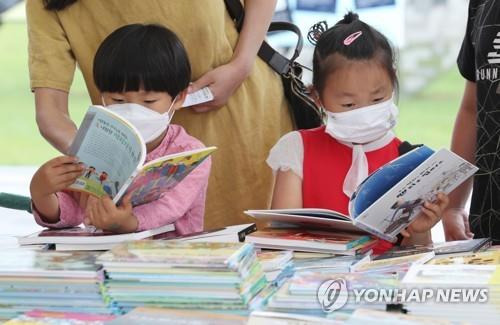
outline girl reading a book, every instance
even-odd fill
[[[397,89],[398,83],[394,62],[394,52],[385,36],[359,19],[357,14],[349,13],[332,28],[327,28],[325,21],[311,27],[308,37],[315,45],[313,60],[313,86],[316,103],[325,110],[327,118],[326,125],[315,129],[294,131],[284,135],[271,150],[267,163],[275,172],[275,186],[271,205],[273,209],[294,208],[322,208],[334,210],[347,215],[349,199],[359,184],[372,172],[402,154],[412,149],[411,145],[398,139],[393,132],[398,117],[398,109],[394,102],[394,94]],[[448,202],[448,197],[440,192],[435,203],[425,202],[422,212],[401,234],[406,237],[405,242],[420,243],[430,240],[429,229],[440,220],[441,215]]]
[[[202,143],[186,133],[181,126],[170,124],[174,112],[182,106],[189,85],[191,70],[187,54],[181,42],[173,32],[161,25],[148,25],[135,24],[124,26],[114,31],[102,42],[95,55],[93,70],[95,82],[101,94],[103,105],[126,119],[136,127],[146,142],[147,153],[146,162],[170,154],[205,147]],[[75,157],[63,156],[51,160],[40,167],[33,177],[30,185],[35,221],[45,227],[58,228],[76,226],[84,222],[99,229],[120,233],[140,231],[174,223],[178,235],[202,231],[206,192],[211,164],[210,157],[194,170],[181,183],[165,192],[158,200],[132,208],[129,197],[125,196],[121,205],[116,206],[109,197],[99,198],[89,198],[85,205],[79,204],[82,194],[64,190],[86,171],[84,167]]]

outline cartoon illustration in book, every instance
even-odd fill
[[[421,206],[425,200],[418,198],[413,200],[405,201],[400,197],[390,208],[395,210],[392,216],[388,221],[391,224],[386,228],[385,233],[387,234],[391,233],[401,225],[409,222],[411,219],[417,207]]]
[[[104,191],[105,192],[111,197],[115,196],[114,195],[112,187],[110,186],[110,182],[105,182],[103,183],[102,184],[102,188]]]
[[[104,171],[103,170],[99,176],[99,180],[102,185],[103,183],[103,182],[107,180],[108,176],[107,172]]]
[[[88,179],[89,178],[93,175],[97,174],[96,173],[96,171],[95,167],[91,166],[89,166],[85,171],[84,177]]]

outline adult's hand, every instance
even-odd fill
[[[208,86],[215,98],[211,101],[190,107],[191,109],[199,113],[206,112],[219,108],[225,105],[230,97],[241,84],[247,76],[250,69],[241,66],[234,62],[230,62],[230,63],[220,66],[208,72],[197,80],[193,82],[189,89],[189,93],[191,93]]]
[[[208,72],[193,83],[190,92],[198,90],[208,85],[214,96],[214,100],[192,107],[195,112],[207,112],[221,107],[225,105],[230,97],[243,81],[250,73],[257,55],[259,49],[266,35],[270,23],[272,19],[277,0],[245,0],[244,4],[245,16],[243,24],[231,61]]]
[[[450,208],[445,211],[442,219],[445,236],[446,241],[461,240],[472,239],[474,235],[470,230],[469,223],[469,217],[468,213],[465,209],[457,208]]]

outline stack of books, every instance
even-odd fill
[[[488,250],[475,253],[438,256],[424,265],[413,265],[403,279],[402,284],[407,289],[431,290],[428,295],[432,296],[423,302],[419,301],[411,301],[406,303],[404,307],[412,314],[422,316],[447,318],[452,321],[475,323],[479,321],[483,324],[497,324],[500,317],[500,249],[493,247]]]
[[[64,251],[88,250],[92,251],[103,250],[107,250],[120,243],[133,240],[138,240],[148,238],[158,239],[169,235],[173,236],[175,228],[174,224],[169,224],[156,228],[132,233],[118,234],[107,231],[99,230],[92,227],[78,227],[59,229],[47,229],[25,236],[21,236],[17,238],[19,245],[29,248],[38,245],[46,245],[57,250]]]
[[[267,278],[268,282],[272,283],[276,286],[281,286],[284,280],[292,275],[294,271],[294,266],[292,261],[293,255],[293,251],[261,251],[257,253],[257,257]]]
[[[374,245],[376,241],[369,236],[357,233],[345,233],[289,227],[290,228],[268,228],[254,232],[246,236],[246,242],[254,243],[258,248],[273,249],[281,249],[298,251],[325,253],[343,255],[355,255],[370,249]]]
[[[280,288],[269,301],[266,310],[274,312],[291,313],[326,317],[333,316],[325,311],[318,297],[318,291],[323,284],[329,281],[342,280],[342,289],[337,290],[338,300],[345,299],[346,304],[336,313],[350,313],[354,310],[362,307],[371,309],[386,310],[386,303],[373,302],[364,304],[355,302],[354,298],[353,289],[380,288],[395,288],[399,286],[399,278],[397,274],[355,273],[345,273],[305,271],[297,273]]]
[[[141,306],[153,306],[157,307],[232,311],[247,314],[253,298],[268,284],[252,244],[244,243],[162,241],[145,240],[125,243],[117,246],[99,256],[98,261],[103,264],[107,277],[105,284],[109,298],[119,307],[125,311]]]
[[[101,266],[95,264],[96,253],[88,252],[62,252],[35,250],[20,248],[13,248],[0,251],[0,319],[5,320],[35,308],[40,308],[46,310],[56,310],[62,312],[79,312],[101,314],[110,314],[114,311],[103,298],[102,294],[104,276]]]

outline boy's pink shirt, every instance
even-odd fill
[[[211,159],[209,157],[176,186],[168,191],[158,200],[133,208],[133,212],[138,220],[138,231],[156,228],[168,224],[174,223],[177,235],[182,235],[203,230],[203,225],[206,194],[211,165]],[[205,147],[200,141],[191,136],[180,125],[170,125],[161,144],[146,156],[146,162],[153,160],[166,155]],[[74,192],[57,192],[60,209],[60,221],[56,223],[45,223],[34,207],[33,213],[38,224],[45,227],[58,228],[78,226],[83,222],[84,212],[74,197]]]

